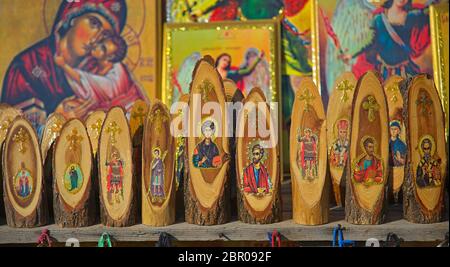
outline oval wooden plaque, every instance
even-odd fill
[[[223,224],[229,220],[230,207],[229,202],[230,197],[229,168],[230,163],[228,138],[226,136],[228,122],[225,107],[225,98],[222,80],[219,74],[214,68],[212,58],[207,56],[196,63],[190,90],[189,113],[189,130],[186,142],[187,152],[187,179],[185,185],[185,218],[188,223],[203,225]],[[207,106],[207,102],[219,104],[220,108],[212,112],[208,110],[202,115],[203,106]]]
[[[407,148],[405,141],[406,136],[403,115],[403,97],[399,85],[403,80],[401,76],[394,75],[387,79],[384,84],[384,88],[387,100],[389,113],[389,132],[390,136],[389,145],[389,187],[394,197],[394,202],[398,204],[398,198],[404,179],[404,169],[406,160]]]
[[[296,91],[291,120],[290,137],[290,164],[292,188],[293,216],[294,223],[308,225],[313,225],[324,224],[328,222],[329,200],[329,183],[327,175],[327,161],[326,122],[324,108],[317,88],[311,78],[304,78],[300,84],[300,88]]]
[[[52,156],[52,152],[54,151],[49,151],[56,140],[57,138],[60,134],[62,127],[66,121],[65,117],[61,114],[57,113],[52,113],[47,119],[46,123],[45,124],[41,141],[41,149],[43,160],[44,164],[45,163],[47,158],[47,154],[50,154],[50,159]]]
[[[447,155],[445,139],[445,126],[444,115],[438,94],[432,79],[425,74],[416,76],[406,83],[404,113],[406,125],[406,132],[408,148],[408,154],[405,172],[406,176],[403,188],[404,194],[403,202],[405,219],[415,223],[435,223],[441,221],[443,215],[444,205],[444,193],[447,165]]]
[[[172,122],[172,127],[177,127],[172,130],[175,135],[175,166],[175,173],[176,191],[180,193],[177,195],[177,199],[181,197],[180,201],[177,201],[176,207],[184,206],[184,196],[183,192],[186,167],[185,169],[186,144],[187,128],[183,129],[183,123],[186,128],[187,126],[187,122],[188,110],[183,110],[181,105],[180,108],[176,114],[172,114],[171,118]],[[189,94],[182,94],[178,100],[179,104],[183,104],[188,105],[189,101]]]
[[[33,227],[45,225],[48,221],[48,209],[45,197],[42,160],[37,136],[31,124],[25,119],[21,117],[17,117],[11,124],[6,137],[2,154],[4,199],[7,223],[9,227]]]
[[[100,136],[98,154],[99,185],[100,203],[100,216],[102,224],[115,227],[129,226],[135,224],[137,220],[137,182],[133,175],[132,150],[132,146],[129,126],[123,108],[119,107],[114,107],[107,113]]]
[[[238,207],[239,219],[246,223],[259,223],[263,224],[274,223],[280,221],[282,216],[280,190],[281,184],[280,173],[279,146],[275,131],[270,108],[261,89],[255,88],[251,90],[244,102],[244,106],[238,117],[236,159],[236,171],[238,175]],[[265,126],[268,131],[268,136],[263,136],[260,132],[261,125]],[[259,173],[257,183],[255,172]],[[266,110],[258,110],[262,108]]]
[[[134,103],[131,109],[130,114],[130,128],[132,139],[135,135],[144,124],[145,119],[149,110],[149,105],[144,101],[140,99],[135,102]]]
[[[86,119],[85,123],[86,127],[90,140],[94,157],[96,157],[98,148],[100,135],[103,125],[103,123],[106,117],[106,112],[102,111],[103,110],[100,110],[90,113]]]
[[[328,157],[330,172],[336,203],[339,206],[344,206],[345,202],[345,179],[344,174],[347,167],[346,165],[349,152],[349,147],[350,131],[351,127],[350,123],[350,119],[352,111],[352,104],[357,81],[352,72],[346,72],[337,78],[333,91],[328,102],[327,115],[327,133]]]
[[[142,158],[142,223],[147,225],[156,226],[165,226],[175,223],[175,191],[174,160],[174,139],[170,130],[170,114],[168,108],[161,102],[157,100],[152,106],[145,121],[143,137]]]
[[[93,166],[92,150],[90,141],[84,124],[79,119],[73,119],[65,123],[55,144],[53,155],[53,204],[55,223],[62,227],[83,227],[91,225],[96,222],[96,197],[91,175]]]
[[[360,78],[356,87],[353,103],[353,108],[351,122],[350,155],[347,163],[350,169],[347,173],[346,191],[345,219],[352,224],[379,224],[383,222],[385,215],[384,211],[386,204],[385,191],[387,183],[388,171],[387,172],[389,152],[388,108],[384,91],[377,76],[374,72],[369,71]]]

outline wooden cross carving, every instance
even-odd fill
[[[308,89],[305,89],[303,93],[304,94],[302,94],[298,96],[300,101],[305,101],[305,107],[304,111],[307,112],[310,110],[310,104],[315,98]]]
[[[106,129],[106,132],[110,134],[111,140],[111,144],[115,144],[117,142],[116,138],[116,134],[117,134],[121,132],[121,130],[115,121],[114,121],[110,123]]]
[[[392,96],[390,99],[391,102],[396,103],[398,100],[397,94],[398,94],[400,90],[399,89],[398,83],[393,84],[392,86],[388,87],[388,91],[389,91],[394,94]]]
[[[151,115],[150,119],[151,123],[154,123],[155,125],[155,129],[156,131],[160,131],[162,127],[162,123],[167,122],[169,118],[165,113],[164,115],[162,114],[160,109],[157,109],[154,114]]]
[[[198,87],[199,90],[201,91],[202,99],[205,102],[209,100],[209,93],[214,89],[214,85],[207,79],[205,80],[203,80],[201,84]]]
[[[12,122],[11,118],[7,117],[4,121],[0,123],[0,134],[6,133],[6,132],[11,124]]]
[[[143,125],[143,121],[145,116],[144,108],[142,106],[138,106],[136,112],[132,112],[134,113],[131,115],[134,119],[138,119],[139,121],[139,125]]]
[[[349,98],[347,92],[348,91],[352,91],[354,90],[354,86],[350,84],[348,80],[344,80],[340,82],[337,87],[338,90],[343,92],[341,99],[343,102],[347,102]]]
[[[100,119],[98,119],[95,123],[90,126],[91,130],[92,130],[96,133],[96,137],[97,137],[101,134],[100,133],[102,127],[103,121]]]
[[[20,151],[23,155],[25,153],[26,149],[25,145],[24,144],[28,139],[28,135],[23,128],[20,128],[18,132],[14,135],[13,140],[15,142],[19,144],[19,153]]]
[[[368,119],[371,123],[372,122],[375,120],[375,112],[377,112],[378,111],[380,107],[376,100],[374,96],[370,95],[369,95],[366,101],[363,102],[363,109],[368,111]]]
[[[78,133],[77,129],[73,129],[71,135],[69,135],[66,137],[69,142],[70,142],[69,146],[69,150],[74,151],[77,147],[79,143],[80,142],[84,139],[83,138],[80,134],[79,136]]]
[[[418,105],[421,109],[421,114],[422,116],[426,116],[430,114],[429,108],[432,106],[433,102],[428,96],[427,93],[423,92],[422,92],[419,98],[419,99],[416,100],[416,105]]]

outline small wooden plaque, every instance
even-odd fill
[[[36,133],[31,124],[25,119],[21,117],[17,117],[12,122],[7,133],[2,154],[4,199],[7,223],[11,227],[35,227],[44,225],[48,223],[48,210],[45,193],[45,182],[43,178],[43,170],[41,154]]]
[[[404,196],[403,200],[404,212],[404,216],[408,221],[416,223],[435,223],[441,221],[443,216],[444,206],[445,183],[447,167],[447,155],[445,139],[445,126],[444,115],[439,96],[432,79],[426,75],[422,74],[414,77],[402,84],[405,89],[403,114],[405,119],[406,129],[406,137],[408,148],[408,156],[405,170],[406,174],[403,188]]]
[[[294,223],[308,225],[313,225],[324,224],[328,222],[329,202],[329,178],[327,174],[327,161],[326,122],[324,108],[317,88],[311,78],[304,78],[300,84],[300,88],[296,91],[291,120],[290,139],[290,164],[292,188],[293,216]]]
[[[157,100],[152,106],[145,120],[142,151],[142,223],[147,225],[156,226],[166,226],[175,223],[175,192],[176,186],[174,172],[174,139],[171,133],[170,124],[171,123],[169,109],[161,102]]]
[[[107,114],[102,129],[99,140],[98,159],[100,206],[100,213],[101,223],[107,226],[113,226],[118,227],[134,225],[137,221],[137,210],[138,206],[137,199],[137,182],[133,174],[132,151],[132,146],[129,125],[122,107],[113,107]]]
[[[238,189],[238,209],[239,219],[245,223],[262,224],[274,223],[280,221],[282,216],[280,189],[281,185],[281,180],[279,145],[272,116],[271,110],[261,89],[255,88],[251,90],[244,102],[244,106],[238,117],[236,159],[236,171],[238,175],[237,183]],[[263,124],[268,134],[265,137],[261,132],[265,133],[261,126]],[[255,172],[259,173],[257,183]]]
[[[106,117],[106,112],[105,112],[101,110],[97,110],[99,111],[95,111],[88,115],[85,122],[86,127],[91,143],[94,157],[96,157],[99,144],[99,141],[101,130],[103,126],[104,121]]]
[[[369,71],[360,78],[356,87],[355,95],[353,101],[353,107],[351,123],[350,154],[347,163],[349,167],[346,179],[346,190],[345,217],[347,221],[353,224],[381,224],[384,220],[385,216],[387,179],[388,175],[389,141],[388,118],[388,110],[386,98],[383,88],[377,75],[375,72]]]
[[[83,227],[96,224],[97,212],[96,204],[97,196],[94,189],[95,185],[92,179],[93,160],[91,144],[84,124],[79,119],[73,119],[64,124],[55,145],[53,156],[53,204],[55,223],[62,227]]]

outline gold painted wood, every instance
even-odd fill
[[[350,121],[354,93],[357,81],[352,72],[346,72],[337,78],[333,91],[328,102],[327,115],[327,132],[328,158],[330,173],[336,204],[342,207],[345,203],[345,179],[344,175],[345,171],[348,167],[346,164],[349,153],[349,144],[351,126]]]
[[[293,108],[290,132],[290,166],[292,185],[292,195],[293,219],[295,223],[307,225],[316,225],[328,223],[329,203],[329,191],[330,183],[327,171],[327,163],[326,120],[325,113],[319,92],[311,78],[304,78],[300,84],[299,88],[296,92],[294,101]]]
[[[72,119],[64,124],[56,141],[53,154],[53,204],[55,223],[61,227],[83,227],[95,224],[97,221],[97,210],[96,206],[98,194],[96,189],[97,181],[93,179],[92,175],[93,165],[92,149],[89,137],[84,123],[77,119]]]
[[[21,117],[16,117],[12,122],[7,133],[2,154],[4,199],[7,224],[11,227],[34,227],[44,225],[48,223],[48,209],[44,192],[45,184],[43,177],[43,170],[41,154],[37,136],[31,124],[25,119]]]
[[[132,146],[129,125],[122,107],[113,107],[107,114],[102,129],[99,140],[98,159],[99,181],[100,215],[101,223],[107,226],[111,226],[120,227],[134,225],[137,221],[137,210],[138,206],[137,195],[138,190],[137,186],[137,182],[133,174],[132,151]]]
[[[390,150],[389,155],[389,191],[393,193],[395,203],[398,203],[398,198],[404,179],[404,165],[405,167],[407,149],[405,141],[406,134],[405,133],[405,128],[403,116],[403,98],[399,84],[404,80],[401,76],[393,75],[386,80],[384,84],[384,89],[386,96],[388,105],[389,115]]]
[[[444,115],[437,90],[431,77],[424,74],[413,77],[401,85],[404,89],[404,116],[406,124],[406,138],[408,146],[408,156],[405,170],[406,174],[403,187],[404,195],[403,201],[404,211],[404,218],[411,222],[418,223],[435,223],[441,221],[443,216],[444,206],[445,183],[447,167],[447,155],[445,139],[445,128]]]
[[[145,120],[143,137],[142,150],[142,223],[146,225],[157,226],[166,226],[175,223],[175,191],[176,187],[174,171],[174,154],[175,148],[174,139],[171,134],[170,123],[171,123],[169,110],[162,102],[155,100],[156,101],[152,106]]]
[[[388,110],[386,98],[383,88],[376,73],[369,71],[360,78],[357,84],[353,102],[353,107],[351,120],[350,155],[347,163],[349,167],[346,179],[346,189],[345,218],[349,223],[356,224],[382,224],[385,218],[386,196],[385,196],[388,174],[389,140],[388,119]]]
[[[210,56],[206,56],[197,63],[193,73],[193,78],[190,89],[189,110],[189,129],[186,141],[187,156],[185,166],[187,175],[184,186],[185,194],[185,220],[189,223],[203,225],[209,225],[222,224],[230,220],[230,190],[229,169],[230,165],[229,146],[229,141],[226,135],[228,121],[225,106],[225,97],[222,80],[219,74],[214,68],[214,61]],[[207,102],[219,103],[220,108],[214,112],[206,111],[202,115],[202,110]],[[208,149],[208,153],[202,153]]]
[[[99,111],[95,111],[88,115],[85,122],[86,127],[91,143],[94,157],[96,157],[97,153],[100,135],[103,125],[103,123],[106,117],[106,112],[105,112],[101,110],[97,110]]]
[[[274,129],[275,123],[272,119],[271,111],[263,92],[258,87],[251,90],[244,102],[244,106],[238,117],[236,157],[236,165],[238,193],[238,214],[239,218],[242,222],[255,224],[258,223],[263,224],[279,222],[282,218],[280,186],[281,188],[280,154],[278,140]],[[254,169],[259,169],[259,180],[257,185],[254,173]]]

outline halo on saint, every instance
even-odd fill
[[[418,144],[419,154],[420,152],[421,157],[423,157],[425,153],[424,152],[422,146],[424,141],[429,140],[426,142],[429,142],[431,146],[430,156],[434,156],[436,149],[436,147],[434,139],[431,135],[425,135],[421,137]]]

